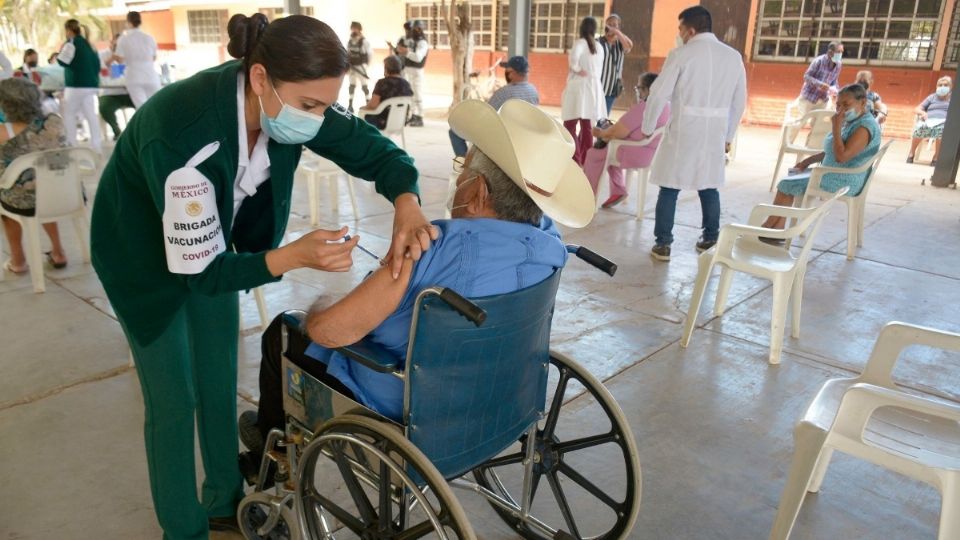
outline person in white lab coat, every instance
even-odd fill
[[[579,31],[579,38],[574,44],[569,55],[568,79],[561,98],[561,118],[566,128],[571,134],[576,142],[575,161],[582,166],[589,148],[593,147],[592,125],[602,118],[606,117],[605,100],[601,78],[604,62],[604,49],[596,42],[597,21],[592,17],[585,17],[581,23]]]
[[[670,51],[660,75],[650,90],[641,130],[645,138],[654,132],[663,107],[669,102],[671,107],[671,118],[652,165],[650,181],[660,187],[656,210],[655,235],[657,241],[650,254],[657,260],[669,261],[677,196],[681,189],[693,189],[699,192],[703,215],[702,236],[695,246],[700,253],[715,245],[719,232],[720,203],[718,189],[724,184],[725,151],[733,140],[745,108],[746,94],[745,70],[740,53],[717,39],[712,32],[712,19],[709,11],[701,6],[692,6],[679,14],[679,34],[685,45]]]
[[[126,17],[128,28],[117,42],[114,61],[124,64],[124,78],[128,93],[136,108],[140,108],[146,101],[160,89],[160,80],[154,65],[156,59],[157,45],[154,38],[139,28],[142,22],[140,12],[130,11]]]

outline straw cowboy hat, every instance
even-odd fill
[[[521,100],[510,100],[504,103],[498,112],[485,102],[477,100],[466,100],[456,105],[450,112],[449,125],[456,134],[473,144],[488,157],[536,203],[541,210],[555,221],[564,225],[577,228],[586,226],[595,214],[595,201],[592,189],[582,169],[572,160],[575,144],[569,132],[557,121],[533,105]]]

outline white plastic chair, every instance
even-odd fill
[[[815,236],[832,204],[848,191],[845,187],[818,208],[797,208],[758,204],[752,211],[747,225],[727,224],[722,227],[716,245],[698,256],[698,272],[689,308],[684,323],[681,347],[686,348],[689,343],[710,275],[715,265],[719,264],[722,268],[713,315],[720,317],[724,312],[734,270],[770,280],[773,284],[773,299],[769,363],[779,365],[788,303],[793,300],[791,336],[799,338],[801,304],[806,266]],[[758,240],[763,237],[791,240],[807,232],[807,239],[798,256],[794,257],[788,248],[769,245]],[[760,226],[768,216],[780,216],[797,219],[798,223],[786,229],[771,229]]]
[[[822,152],[824,148],[824,140],[832,129],[832,117],[835,113],[830,110],[815,110],[809,112],[798,120],[785,122],[782,127],[781,134],[781,142],[777,162],[770,185],[771,193],[780,175],[780,171],[785,154],[795,154],[798,160]],[[802,129],[806,124],[810,124],[810,130],[804,144],[800,145],[790,141],[796,131]]]
[[[338,180],[343,172],[335,163],[312,153],[305,152],[299,166],[306,173],[311,219],[311,225],[315,227],[319,225],[319,180],[328,178],[332,206],[334,214],[339,214]],[[359,220],[358,209],[352,179],[349,175],[346,175],[348,190],[355,220]]]
[[[381,101],[377,108],[370,110],[361,108],[358,112],[359,115],[376,115],[380,114],[388,107],[390,107],[387,118],[386,124],[382,132],[388,136],[400,134],[401,142],[401,147],[406,149],[405,136],[405,127],[413,98],[408,96],[406,97],[397,97],[391,98]]]
[[[656,129],[648,138],[639,141],[618,139],[610,141],[607,147],[606,159],[598,183],[598,195],[601,191],[600,187],[608,185],[609,179],[609,166],[620,167],[620,163],[617,155],[620,148],[627,148],[644,147],[659,141],[665,130],[665,126]],[[625,182],[628,186],[632,178],[637,178],[637,201],[636,220],[641,222],[644,212],[645,196],[650,173],[650,167],[636,168],[621,168],[625,177]]]
[[[794,429],[795,451],[769,539],[784,540],[788,538],[807,492],[817,493],[823,481],[833,452],[837,450],[931,485],[940,491],[942,497],[938,538],[942,540],[954,540],[960,537],[960,406],[930,399],[901,390],[892,379],[893,368],[903,349],[911,345],[922,345],[960,352],[960,334],[953,333],[892,321],[883,328],[862,374],[855,378],[832,379],[823,385]]]
[[[860,193],[854,196],[845,196],[840,199],[846,204],[848,214],[847,223],[848,232],[846,256],[848,260],[853,260],[857,248],[862,246],[864,230],[864,217],[866,198],[874,177],[881,161],[892,142],[888,141],[879,150],[873,159],[867,163],[857,168],[834,168],[822,166],[815,166],[811,168],[811,175],[805,194],[797,201],[800,207],[807,207],[809,200],[814,198],[825,199],[831,198],[834,194],[821,190],[819,187],[823,174],[830,173],[837,173],[846,174],[868,172],[865,183]]]
[[[90,263],[89,225],[83,193],[81,178],[85,171],[96,167],[98,156],[92,149],[80,147],[73,147],[35,152],[18,157],[7,167],[0,178],[0,189],[9,189],[26,170],[34,169],[36,192],[36,206],[35,215],[29,217],[10,212],[0,206],[0,214],[20,223],[23,229],[24,247],[34,290],[38,293],[45,291],[44,270],[41,237],[41,225],[69,218],[73,220],[79,238],[83,263]]]

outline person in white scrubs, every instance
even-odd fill
[[[720,41],[712,32],[712,19],[709,11],[701,6],[693,6],[682,11],[679,17],[679,32],[684,45],[670,52],[659,76],[650,89],[641,128],[644,139],[651,135],[665,106],[670,102],[671,118],[652,164],[650,182],[660,186],[656,209],[654,234],[657,241],[650,254],[656,260],[669,261],[677,197],[681,189],[698,190],[702,210],[702,236],[696,244],[697,252],[703,252],[715,244],[719,235],[720,203],[718,188],[723,186],[725,178],[725,154],[736,134],[746,104],[746,80],[743,60],[739,52]]]
[[[128,93],[136,108],[140,108],[146,101],[160,89],[160,80],[154,65],[156,60],[157,46],[155,39],[140,29],[142,20],[139,12],[131,11],[127,15],[126,19],[128,28],[118,40],[114,56],[114,60],[125,65],[124,72],[124,78]]]

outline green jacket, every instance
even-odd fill
[[[99,88],[100,76],[100,57],[84,37],[76,36],[71,40],[75,50],[75,56],[69,64],[58,61],[64,68],[65,86],[76,88]]]
[[[94,202],[91,233],[93,265],[115,310],[128,331],[145,345],[158,336],[190,293],[211,295],[253,288],[275,280],[266,267],[265,252],[278,246],[283,238],[289,214],[294,176],[304,146],[337,164],[352,176],[375,181],[376,190],[392,202],[401,193],[418,193],[418,174],[412,158],[375,128],[336,105],[326,110],[324,122],[315,139],[304,145],[288,145],[269,140],[268,147],[272,177],[260,185],[255,195],[246,199],[233,219],[233,195],[238,166],[238,124],[237,79],[240,62],[231,61],[164,88],[137,111],[118,143],[102,175]],[[237,253],[219,253],[200,274],[187,275],[168,272],[162,221],[166,178],[206,145],[219,140],[219,149],[197,168],[213,185],[226,246],[235,246]]]

